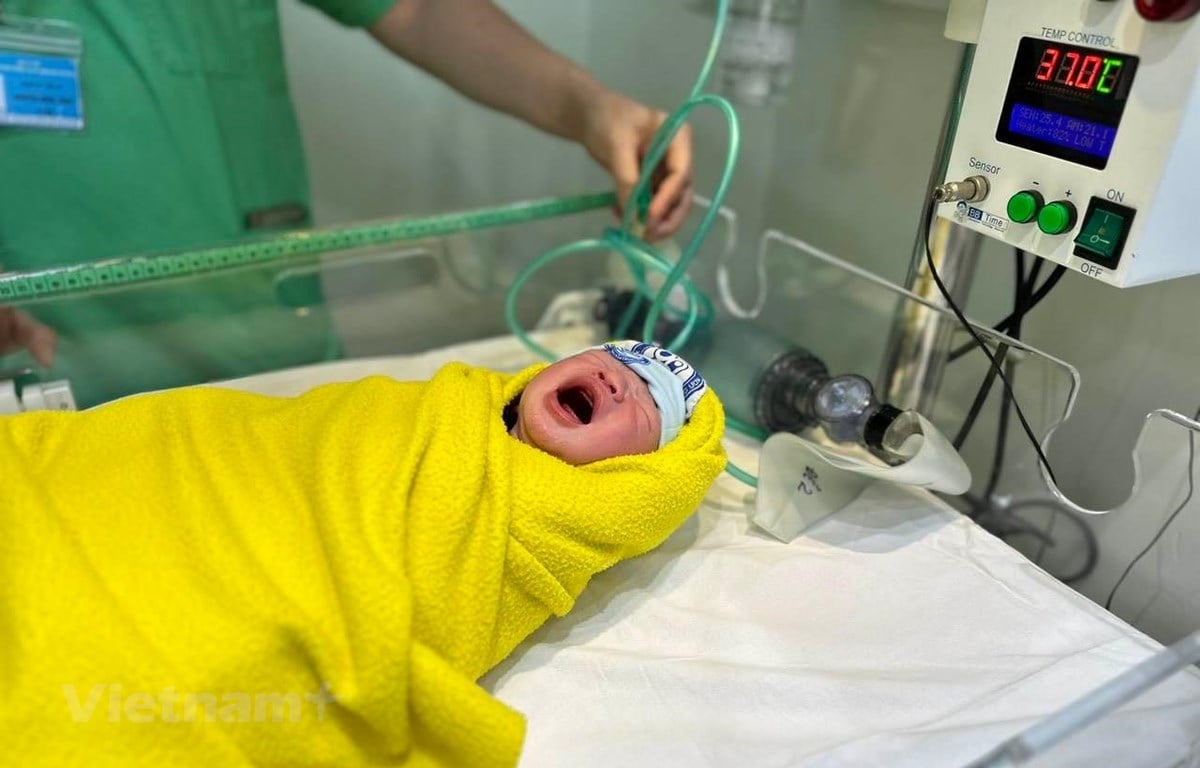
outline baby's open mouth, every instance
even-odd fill
[[[557,395],[558,401],[565,411],[571,414],[582,424],[589,424],[592,418],[594,406],[591,393],[582,387],[570,387],[558,391]]]

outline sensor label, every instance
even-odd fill
[[[993,175],[998,175],[1001,170],[1000,166],[990,164],[980,160],[972,156],[969,159],[969,165],[974,170]]]

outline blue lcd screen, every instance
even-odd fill
[[[1018,103],[1012,107],[1007,131],[1104,159],[1109,157],[1117,131],[1116,127],[1101,124]]]

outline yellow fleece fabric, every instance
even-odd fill
[[[512,766],[519,756],[524,719],[481,689],[475,682],[550,616],[566,614],[593,574],[658,545],[694,510],[723,466],[721,406],[710,390],[676,440],[654,453],[572,466],[508,436],[501,412],[542,366],[509,376],[452,363],[425,384],[378,378],[325,386],[296,398],[274,398],[213,388],[193,388],[131,398],[82,413],[36,413],[0,418],[0,746],[6,764],[26,766]]]

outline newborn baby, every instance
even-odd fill
[[[571,464],[585,464],[612,456],[649,453],[673,440],[706,388],[703,378],[681,358],[654,345],[630,341],[606,344],[560,361],[543,370],[528,384],[514,408],[505,411],[512,435]]]
[[[80,413],[36,412],[0,418],[0,730],[7,763],[29,766],[168,764],[178,766],[442,765],[513,766],[519,755],[525,721],[475,683],[548,618],[567,614],[593,574],[656,547],[693,512],[724,465],[722,407],[696,371],[666,349],[623,341],[509,375],[453,363],[426,382],[400,382],[382,377],[319,387],[295,398],[278,398],[200,386],[128,398]]]

